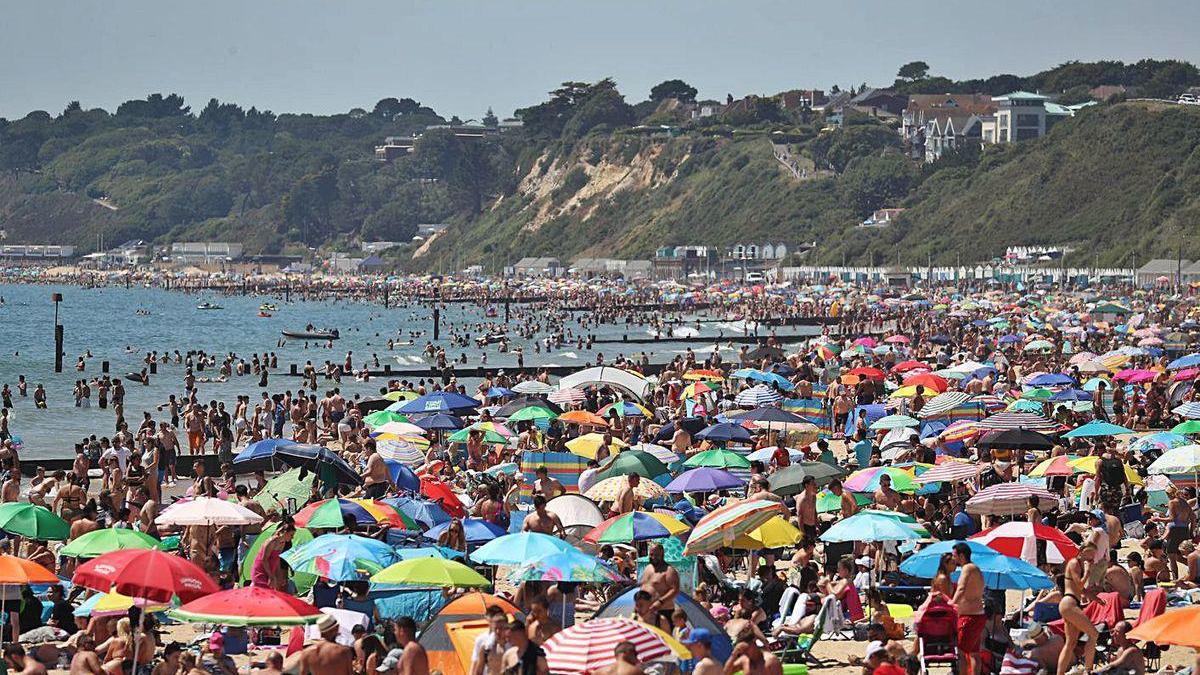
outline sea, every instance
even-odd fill
[[[202,350],[210,354],[235,353],[249,362],[252,354],[276,353],[279,368],[271,373],[267,390],[274,393],[301,388],[301,379],[285,375],[293,363],[302,371],[307,360],[320,370],[326,360],[341,364],[348,351],[353,352],[355,368],[374,355],[395,369],[425,368],[432,364],[420,351],[432,335],[432,308],[423,304],[385,308],[381,304],[339,299],[309,301],[268,296],[237,296],[171,291],[159,288],[97,287],[0,284],[0,380],[14,391],[9,429],[22,440],[22,459],[71,457],[73,444],[88,435],[107,436],[115,432],[113,409],[99,409],[94,386],[89,409],[75,407],[73,388],[76,380],[101,376],[104,361],[112,378],[143,370],[145,353]],[[727,336],[743,332],[741,323],[720,321],[679,327],[676,334],[695,338],[695,342],[633,345],[619,350],[613,344],[597,345],[595,351],[577,350],[573,344],[551,353],[535,354],[532,343],[514,337],[509,344],[524,347],[526,368],[549,365],[585,367],[602,351],[609,363],[621,353],[631,357],[645,350],[653,363],[665,362],[690,347],[700,354],[709,353],[719,332]],[[145,410],[155,414],[171,393],[183,397],[184,365],[173,362],[159,365],[148,386],[126,379],[125,419],[135,428]],[[468,303],[449,303],[441,310],[441,341],[450,358],[467,353],[467,368],[480,365],[480,349],[448,346],[450,325],[470,326],[471,335],[479,335],[474,324],[503,321],[503,309],[499,318],[487,318],[482,307]],[[256,375],[233,376],[226,382],[198,382],[199,399],[224,401],[231,412],[237,395],[261,396]],[[339,329],[340,337],[332,346],[291,340],[280,346],[282,330],[301,330],[307,325]],[[345,376],[338,386],[347,398],[376,396],[387,381],[376,377],[364,383]],[[602,339],[653,333],[645,328],[632,328],[622,323],[588,328],[585,332]],[[62,293],[57,319],[64,327],[64,372],[54,373],[55,293]],[[488,368],[516,367],[515,355],[488,347]],[[31,399],[37,383],[46,386],[48,410],[36,410]],[[412,343],[387,350],[387,339],[408,340],[413,331],[423,332]],[[19,397],[16,386],[20,374],[28,381],[28,397]],[[262,303],[277,305],[270,317],[259,317]],[[816,333],[803,327],[791,334],[797,338]],[[223,307],[208,311],[197,307],[205,301]],[[79,357],[87,354],[84,372],[75,370]],[[198,378],[218,376],[216,370],[195,372]],[[322,390],[336,385],[322,378],[318,383]],[[737,350],[727,346],[722,350],[727,359]]]

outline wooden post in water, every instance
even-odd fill
[[[385,282],[383,289],[383,293],[384,305],[385,309],[389,309],[389,287]]]
[[[506,297],[504,306],[505,308],[505,324],[509,323],[510,317],[510,298]]]
[[[435,307],[433,311],[433,341],[438,341],[440,334],[440,308]]]

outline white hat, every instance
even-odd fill
[[[863,566],[870,570],[873,566],[873,560],[868,556],[865,555],[855,560],[855,564],[859,566]]]
[[[870,659],[876,654],[882,652],[886,652],[886,648],[882,641],[873,641],[868,644],[866,650],[865,659]]]

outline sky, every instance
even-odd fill
[[[490,105],[502,117],[541,100],[562,81],[613,77],[630,103],[646,99],[651,86],[666,79],[681,78],[698,88],[703,99],[792,89],[891,84],[899,65],[917,59],[930,63],[932,73],[954,78],[984,77],[996,73],[1030,74],[1069,60],[1175,58],[1199,63],[1200,2],[1185,0],[1011,0],[999,4],[880,0],[429,0],[202,0],[4,0],[5,31],[0,44],[0,117],[18,118],[35,109],[58,114],[70,100],[112,111],[122,101],[157,92],[182,94],[197,112],[211,97],[277,112],[336,113],[359,107],[370,109],[380,97],[411,97],[447,116],[479,119]]]

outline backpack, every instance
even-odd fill
[[[1123,484],[1125,479],[1123,463],[1118,459],[1114,457],[1102,459],[1099,466],[1099,473],[1104,484],[1115,487]]]

